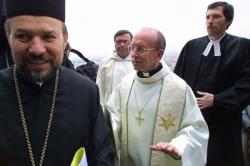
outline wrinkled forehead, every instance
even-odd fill
[[[126,33],[125,34],[119,35],[114,38],[117,40],[121,40],[119,39],[127,40],[131,40],[130,34]]]
[[[206,15],[217,14],[224,15],[223,10],[224,10],[223,6],[219,6],[211,9],[208,9]]]
[[[149,30],[151,31],[147,30],[143,30],[141,31],[136,34],[135,35],[132,41],[133,44],[144,46],[155,46],[157,42],[157,33],[155,31]]]
[[[37,16],[24,15],[20,16],[17,16],[10,18],[7,20],[9,25],[11,29],[22,29],[26,30],[43,29],[54,30],[58,28],[62,29],[63,23],[63,22],[57,19],[51,17],[43,16]]]

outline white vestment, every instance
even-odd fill
[[[112,128],[114,133],[117,152],[120,153],[120,164],[123,166],[175,166],[179,165],[188,166],[204,166],[206,162],[207,147],[208,139],[208,127],[201,113],[191,89],[186,83],[172,72],[170,70],[165,64],[159,72],[148,78],[140,78],[134,73],[126,76],[112,94],[107,104],[111,117]],[[182,153],[181,160],[177,160],[162,152],[150,150],[149,146],[160,142],[168,142],[173,145]],[[138,120],[138,111],[141,112],[141,117],[144,120]]]
[[[246,132],[247,128],[250,128],[250,105],[248,105],[247,108],[242,111],[242,120],[243,126],[242,135],[242,139],[243,151],[244,155],[245,165],[250,165],[250,157],[247,155],[248,151],[248,145],[249,147],[248,143],[247,130]]]
[[[104,106],[107,100],[115,88],[120,82],[124,76],[133,71],[134,71],[131,60],[131,56],[130,55],[125,58],[124,59],[120,57],[114,52],[112,56],[112,57],[105,58],[99,65],[99,67],[97,75],[96,82],[99,88],[100,96],[100,102],[102,106],[103,110],[105,108]]]

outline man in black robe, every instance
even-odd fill
[[[4,23],[6,19],[5,14],[5,9],[4,0],[0,0],[0,69],[2,69],[11,66],[9,65],[13,65],[13,60],[11,56],[9,45],[4,32]]]
[[[250,65],[249,40],[225,33],[226,29],[231,25],[233,19],[234,11],[233,6],[225,2],[216,2],[209,5],[206,14],[206,21],[208,36],[206,36],[189,41],[184,47],[181,52],[175,68],[174,72],[185,80],[191,87],[196,95],[198,104],[208,125],[210,134],[208,147],[207,166],[244,166],[243,159],[241,139],[241,131],[242,127],[241,112],[250,102]]]
[[[71,70],[61,66],[64,48],[66,47],[68,36],[64,22],[65,18],[65,0],[58,0],[54,1],[48,0],[6,0],[7,17],[6,26],[6,33],[10,46],[15,65],[0,71],[0,165],[7,166],[45,165],[50,166],[69,166],[75,154],[81,147],[85,148],[87,159],[89,166],[104,166],[113,165],[114,151],[111,145],[110,133],[106,127],[102,110],[99,101],[99,95],[97,85],[87,78]]]

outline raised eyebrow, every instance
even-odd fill
[[[17,28],[15,31],[15,33],[26,33],[29,32],[25,30],[20,28]]]
[[[16,31],[17,32],[29,32],[29,31],[21,28],[17,28]],[[51,33],[52,34],[57,32],[53,30],[48,30],[50,31],[46,31],[45,33],[49,33],[50,34]]]
[[[54,31],[47,31],[43,34],[50,35],[55,35],[58,34]]]
[[[17,28],[15,32],[16,33],[29,33],[29,31],[19,28]],[[52,30],[52,31],[43,32],[45,33],[43,34],[50,35],[56,35],[57,33],[56,32]]]
[[[211,17],[217,16],[221,16],[221,14],[217,13],[210,13],[212,14],[207,14],[206,17],[213,16]]]

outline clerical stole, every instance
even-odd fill
[[[155,119],[154,130],[152,136],[152,144],[156,144],[160,142],[170,142],[176,135],[179,130],[182,117],[185,99],[186,91],[187,86],[183,80],[177,79],[171,74],[166,74],[163,79],[161,97],[160,95],[158,108],[156,113],[156,117],[151,117]],[[123,109],[122,114],[122,124],[121,143],[120,141],[121,147],[121,151],[120,155],[121,165],[126,166],[126,165],[131,166],[134,164],[130,160],[128,153],[128,110],[128,103],[131,92],[133,81],[134,75],[130,75],[132,77],[125,80],[121,83],[121,90],[120,94],[121,102],[121,108]],[[156,151],[152,151],[150,158],[150,166],[160,166],[158,165],[174,166],[181,165],[181,160],[176,160],[166,154],[162,152]]]

